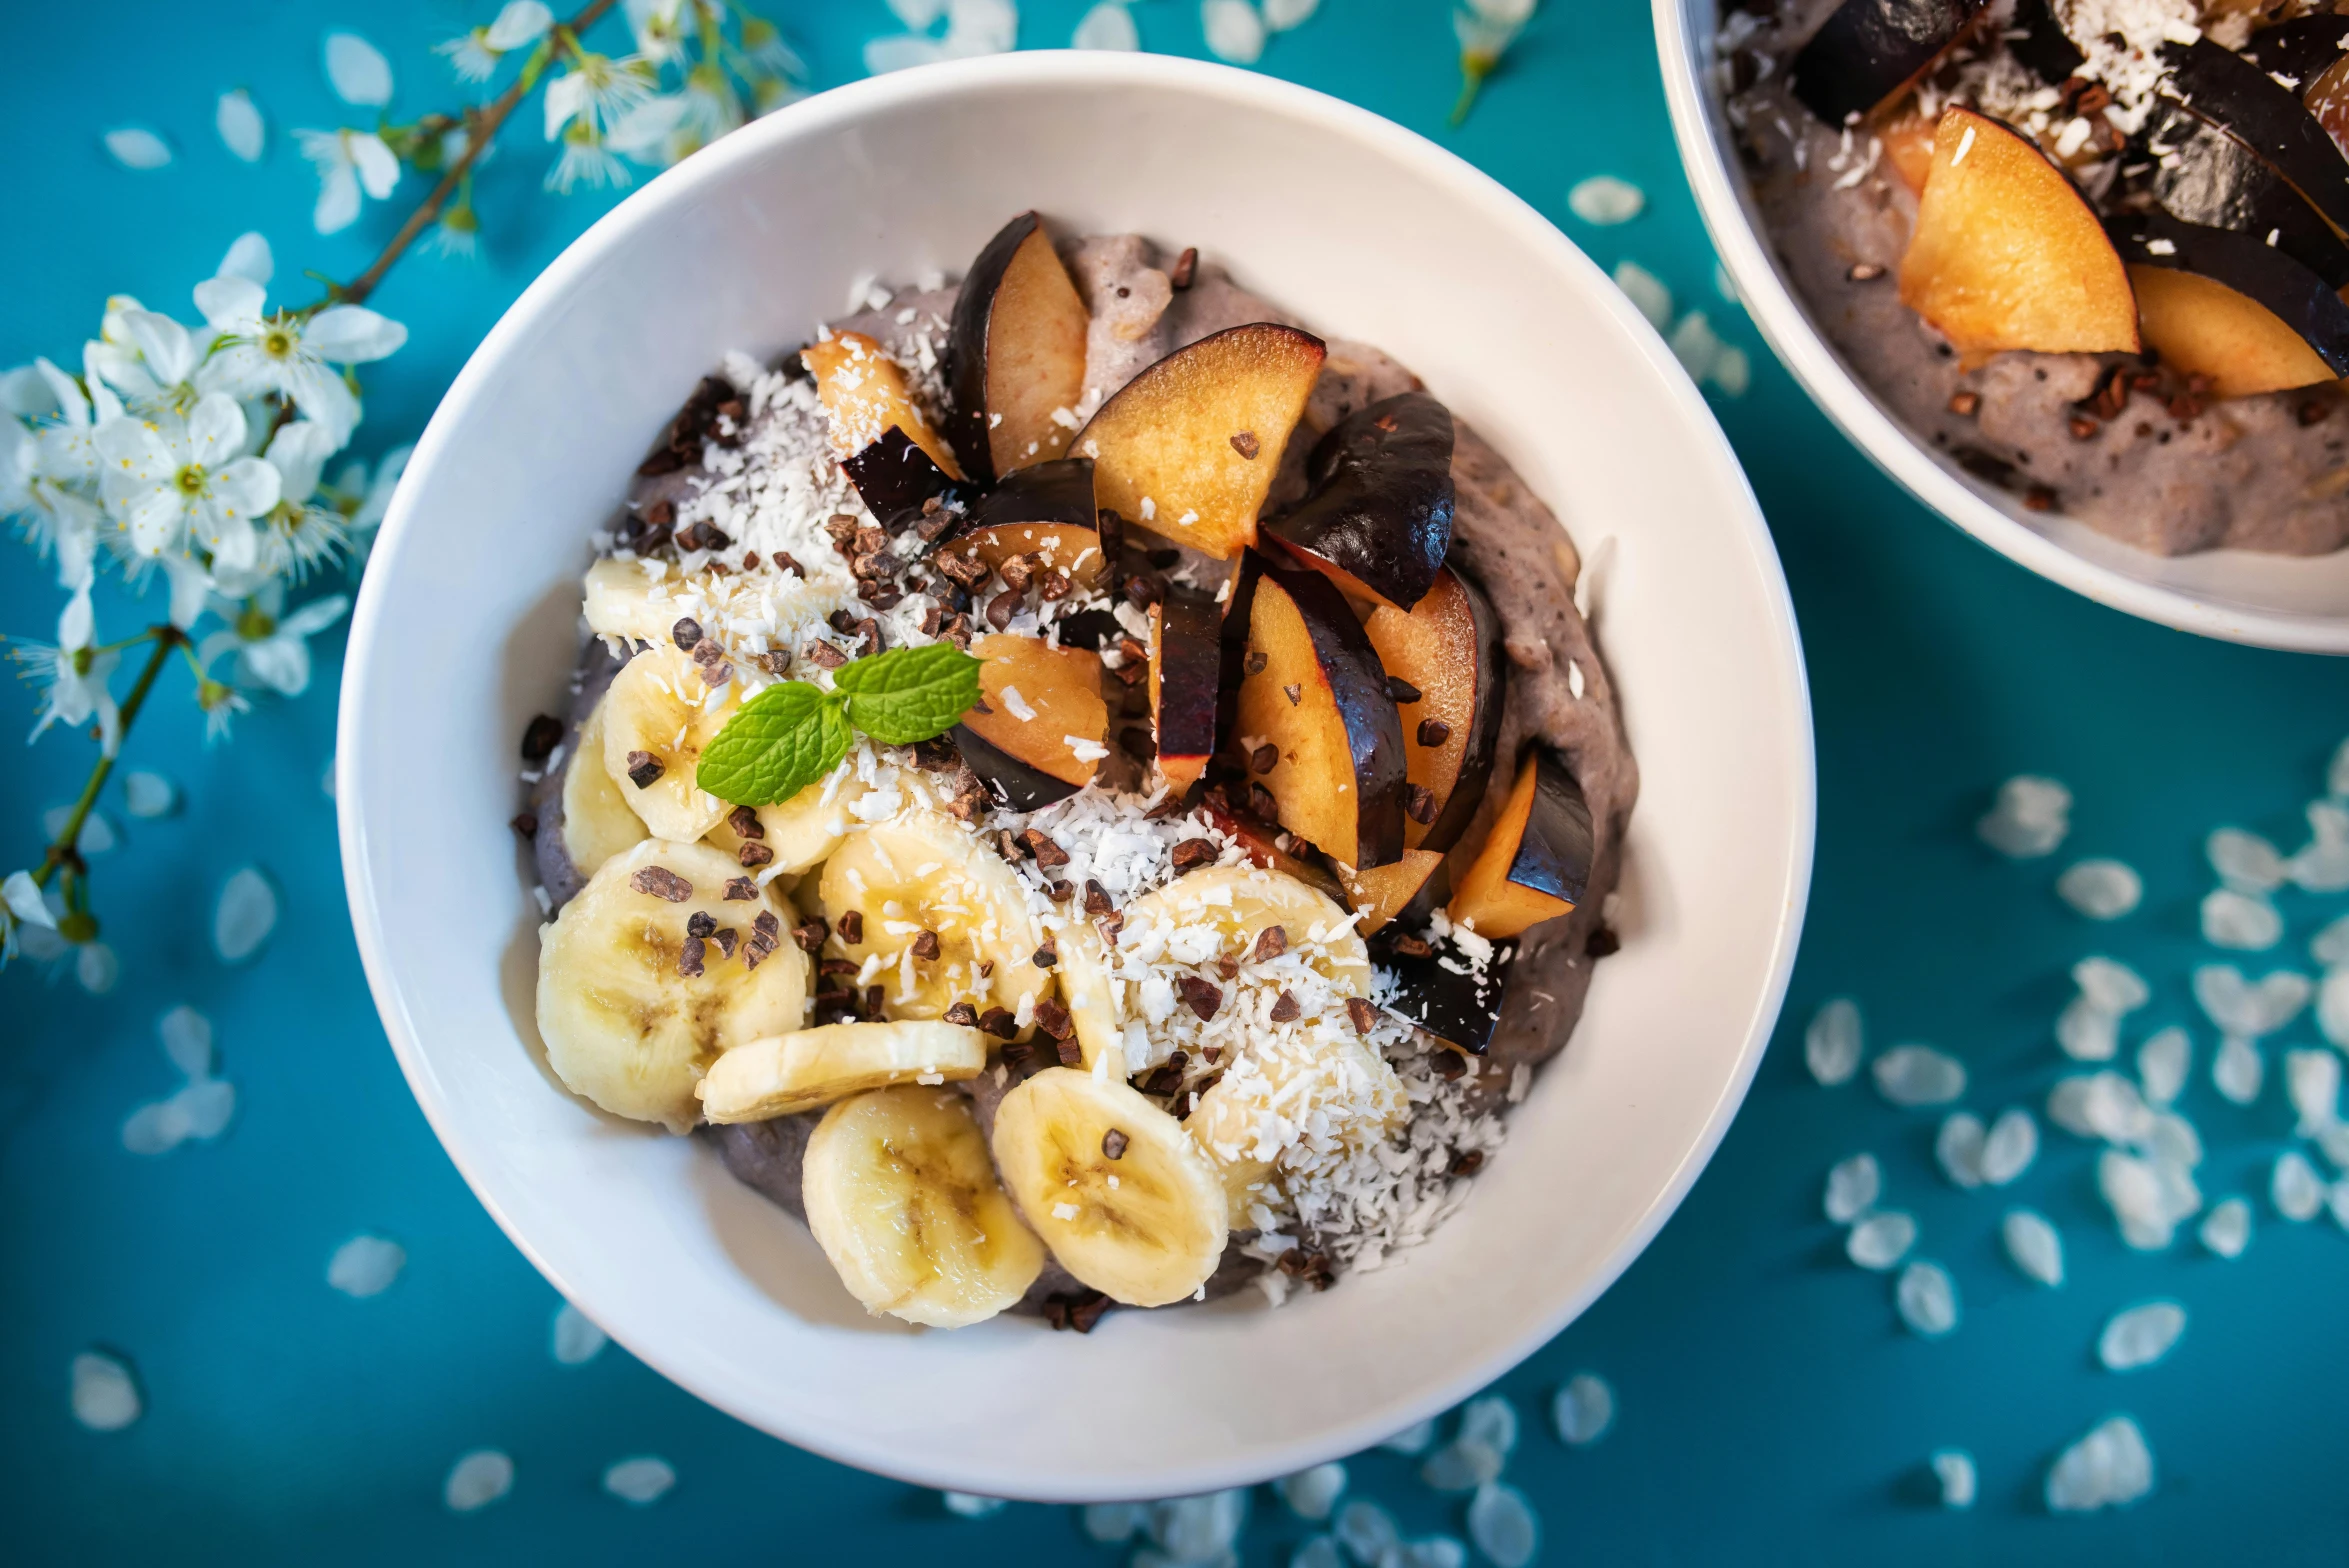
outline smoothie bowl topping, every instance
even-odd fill
[[[1208,259],[1127,234],[1056,241],[1032,212],[1007,224],[954,287],[935,277],[868,298],[773,366],[736,354],[699,385],[644,462],[584,581],[586,640],[565,715],[529,727],[523,832],[546,909],[535,1007],[550,1067],[604,1112],[709,1138],[736,1177],[801,1217],[849,1292],[873,1312],[949,1328],[1014,1310],[1087,1331],[1110,1306],[1167,1307],[1255,1284],[1270,1302],[1379,1264],[1441,1223],[1503,1140],[1503,1114],[1574,1028],[1595,961],[1616,946],[1602,919],[1637,784],[1607,674],[1573,601],[1579,558],[1553,514],[1407,370],[1369,346],[1319,339]]]
[[[2349,17],[2296,0],[1785,0],[1730,10],[1717,39],[1718,78],[1764,220],[1797,293],[1855,371],[1915,432],[1976,477],[2147,551],[2178,554],[2223,547],[2313,556],[2349,543],[2349,468],[2339,390],[2349,353]]]

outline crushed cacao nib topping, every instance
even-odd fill
[[[689,935],[680,947],[677,963],[677,973],[687,977],[701,977],[704,973],[706,946],[704,939],[697,935]]]
[[[633,750],[626,755],[626,770],[631,783],[638,789],[648,789],[665,774],[665,765],[647,751]]]
[[[525,762],[534,765],[544,762],[563,738],[564,726],[560,719],[543,713],[532,717],[526,726],[521,740],[520,753]]]
[[[675,903],[682,903],[692,896],[692,883],[666,867],[653,865],[640,868],[630,877],[630,885],[637,892]]]

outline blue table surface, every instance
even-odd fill
[[[1742,1113],[1683,1209],[1612,1291],[1501,1385],[1529,1420],[1509,1474],[1542,1512],[1546,1562],[2339,1562],[2349,1550],[2339,1413],[2349,1402],[2349,1241],[2330,1223],[2283,1225],[2264,1198],[2267,1167],[2292,1130],[2277,1082],[2247,1110],[2219,1102],[2204,1070],[2215,1042],[2188,999],[2206,830],[2235,821],[2295,846],[2326,757],[2349,727],[2349,665],[2202,642],[2089,605],[1989,554],[1909,501],[1828,426],[1726,300],[1672,148],[1644,6],[1546,6],[1464,130],[1443,126],[1456,81],[1448,21],[1437,0],[1325,0],[1320,17],[1274,42],[1260,68],[1346,97],[1439,139],[1506,181],[1605,264],[1636,258],[1754,356],[1751,391],[1714,402],[1768,514],[1796,599],[1815,692],[1821,789],[1817,879],[1787,1012]],[[101,999],[22,964],[0,978],[0,1554],[20,1561],[618,1562],[653,1555],[1109,1563],[1066,1509],[1019,1504],[979,1523],[949,1517],[936,1495],[827,1464],[720,1416],[615,1350],[570,1369],[546,1350],[555,1297],[475,1204],[412,1104],[369,1002],[349,932],[327,794],[338,653],[331,637],[307,696],[264,704],[209,750],[176,674],[127,753],[184,788],[176,817],[133,824],[107,799],[124,842],[98,863],[97,896],[123,979]],[[420,186],[331,239],[309,232],[313,182],[284,130],[346,121],[318,66],[326,28],[356,26],[391,56],[408,111],[457,101],[430,44],[495,12],[493,4],[125,0],[97,22],[71,7],[14,7],[0,77],[0,122],[17,154],[0,364],[74,353],[113,289],[191,317],[186,291],[248,227],[276,243],[280,278],[357,272]],[[1802,1067],[1801,1026],[1826,996],[1859,997],[1875,1044],[1922,1037],[1970,1064],[1976,1111],[2040,1101],[2063,1065],[2050,1040],[2073,960],[2101,950],[2135,963],[2155,989],[2128,1038],[2175,1020],[2194,1030],[2198,1071],[2184,1103],[2210,1145],[2205,1194],[2251,1193],[2261,1223],[2243,1259],[2124,1250],[2093,1187],[2093,1150],[2046,1125],[2041,1159],[2009,1194],[1959,1192],[1933,1166],[1934,1113],[1896,1111],[1863,1086],[1819,1089]],[[408,260],[376,300],[414,335],[368,382],[367,451],[412,438],[475,341],[609,198],[540,194],[545,147],[516,135],[482,179],[485,261]],[[1825,1168],[1869,1148],[1965,1299],[1960,1330],[1930,1343],[1898,1326],[1888,1280],[1853,1269],[1818,1209]],[[241,1106],[227,1136],[149,1161],[121,1148],[122,1118],[173,1086],[154,1021],[182,1001],[210,1015]],[[2126,1513],[2052,1518],[2038,1499],[2050,1457],[2113,1411],[2140,1421],[2160,1464],[2157,1493]],[[2078,799],[2064,856],[2020,864],[1994,858],[1969,831],[1997,780],[2026,769],[2067,780]],[[53,735],[0,773],[0,864],[31,857],[41,810],[72,796],[88,745]],[[210,908],[229,872],[250,862],[282,888],[284,917],[259,961],[232,970],[209,950]],[[820,87],[861,75],[861,41],[894,25],[878,0],[780,8]],[[2161,1294],[2192,1310],[2182,1346],[2158,1367],[2121,1377],[2094,1364],[2095,1331],[2119,1305]],[[2113,928],[2091,928],[2052,896],[2053,875],[2074,854],[2117,854],[2144,872],[2145,907]],[[94,1346],[135,1365],[147,1414],[124,1433],[88,1432],[69,1413],[67,1367]],[[2054,1293],[2024,1283],[1998,1253],[1997,1216],[2019,1200],[2063,1227],[2072,1277]],[[1571,1451],[1535,1415],[1581,1369],[1609,1379],[1621,1413],[1604,1441]],[[1384,1453],[1351,1469],[1414,1533],[1461,1530],[1460,1508]],[[388,1293],[355,1301],[324,1285],[331,1250],[361,1230],[398,1238],[410,1262]],[[445,1510],[440,1485],[456,1455],[490,1445],[516,1458],[514,1493],[478,1515]],[[46,637],[59,600],[45,570],[11,545],[0,566],[0,628]],[[260,166],[233,163],[210,131],[214,95],[248,85],[274,127]],[[1929,1506],[1919,1485],[1925,1455],[1952,1444],[1978,1457],[1982,1501],[1964,1515]],[[1569,185],[1604,171],[1646,190],[1645,215],[1602,230],[1569,215]],[[646,1452],[676,1466],[676,1490],[636,1511],[597,1490],[607,1464]],[[160,129],[180,153],[169,170],[134,174],[102,154],[99,132],[130,121]],[[1197,7],[1151,0],[1135,9],[1150,48],[1201,53]],[[1258,1492],[1246,1560],[1279,1563],[1309,1529]],[[2326,901],[2287,894],[2293,936],[2249,968],[2297,962]],[[1080,6],[1029,0],[1022,43],[1064,41]],[[0,691],[0,729],[30,724],[32,697]]]

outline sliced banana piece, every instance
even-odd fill
[[[1222,956],[1246,959],[1268,927],[1282,926],[1286,951],[1299,953],[1344,996],[1365,996],[1371,988],[1371,971],[1365,942],[1354,930],[1346,911],[1325,895],[1280,871],[1243,864],[1201,868],[1138,898],[1128,906],[1119,946],[1154,961],[1161,953],[1178,963],[1201,964]]]
[[[600,699],[579,731],[576,752],[565,769],[561,799],[563,846],[582,880],[593,876],[605,861],[643,841],[648,835],[643,821],[630,805],[605,765],[604,742],[605,699]]]
[[[865,1092],[834,1104],[812,1134],[803,1158],[803,1194],[809,1228],[851,1294],[873,1312],[944,1329],[965,1326],[991,1317],[1019,1300],[1042,1272],[1045,1251],[1000,1187],[969,1100],[957,1091],[903,1086]]]
[[[829,858],[857,823],[850,810],[869,789],[845,763],[832,777],[810,785],[786,801],[759,807],[754,812],[760,831],[759,841],[773,856],[771,864],[783,873],[802,873]],[[730,854],[736,853],[746,839],[734,828],[730,811],[708,835],[711,841]]]
[[[683,613],[671,596],[669,586],[649,575],[643,563],[603,558],[590,567],[584,581],[583,614],[591,630],[598,634],[658,645],[673,644],[673,628]]]
[[[714,691],[703,681],[701,669],[670,643],[637,654],[619,671],[604,699],[604,763],[618,790],[655,837],[682,843],[703,837],[725,817],[728,805],[698,787],[694,772],[703,751],[741,704],[738,683]]]
[[[888,1021],[833,1024],[749,1042],[725,1051],[696,1088],[705,1118],[712,1123],[752,1122],[807,1111],[866,1090],[919,1079],[934,1083],[972,1078],[986,1066],[987,1037],[978,1030],[932,1021]]]
[[[1392,1067],[1341,1018],[1299,1028],[1285,1028],[1252,1041],[1238,1060],[1207,1091],[1182,1126],[1217,1167],[1234,1216],[1241,1216],[1290,1151],[1311,1139],[1314,1152],[1358,1150],[1383,1139],[1409,1115],[1408,1093]]]
[[[1052,971],[1033,962],[1043,944],[1043,930],[1029,910],[1026,887],[1006,863],[962,824],[943,814],[918,808],[852,832],[824,864],[818,895],[841,954],[865,967],[856,984],[882,987],[884,1009],[891,1018],[935,1019],[957,1002],[968,1002],[982,1015],[997,1006],[1024,1017],[1052,985]]]
[[[1129,1305],[1158,1307],[1194,1296],[1214,1271],[1228,1240],[1227,1201],[1215,1169],[1179,1122],[1124,1083],[1075,1068],[1050,1068],[1010,1090],[997,1111],[992,1141],[997,1168],[1023,1213],[1062,1265],[1081,1282]]]
[[[550,1065],[571,1089],[611,1113],[687,1131],[701,1113],[695,1087],[704,1070],[730,1047],[799,1029],[804,1023],[811,965],[788,936],[789,911],[748,881],[740,867],[709,845],[649,839],[607,860],[542,935],[536,1004],[537,1020]]]

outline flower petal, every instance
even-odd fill
[[[334,363],[363,363],[381,359],[403,347],[408,335],[405,326],[362,306],[342,305],[327,308],[311,320],[303,332],[303,345],[322,359]]]
[[[333,234],[349,226],[358,216],[361,204],[360,183],[354,168],[344,161],[321,165],[321,192],[313,214],[314,229],[321,235]]]
[[[392,96],[393,82],[390,64],[380,51],[358,35],[347,32],[330,33],[325,40],[325,67],[334,92],[347,103],[365,106],[383,106]]]
[[[265,291],[260,283],[244,276],[222,275],[205,280],[194,287],[194,302],[211,326],[226,331],[242,331],[258,325],[265,303]]]

